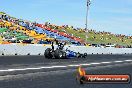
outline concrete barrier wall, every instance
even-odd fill
[[[69,48],[74,51],[79,51],[81,53],[85,53],[85,52],[89,54],[132,54],[132,49],[128,48],[101,48],[97,47],[99,48],[95,47],[75,47],[77,48],[74,47]]]
[[[13,55],[17,54],[18,55],[29,55],[27,54],[34,55],[40,55],[38,54],[43,55],[44,55],[44,52],[47,47],[48,49],[48,46],[38,45],[28,45],[16,44],[18,45],[14,44],[15,45],[11,44],[9,45],[0,45],[0,54],[1,56],[3,52],[4,55]]]
[[[50,47],[52,46],[37,45],[39,44],[34,45],[36,44],[23,45],[25,44],[8,44],[10,45],[6,44],[8,45],[0,45],[0,55],[16,55],[14,54],[19,55],[29,55],[27,54],[32,55],[44,55],[44,52],[46,48]],[[65,46],[69,48],[68,49],[78,52],[82,53],[95,54],[132,54],[132,48],[101,48],[97,47],[99,48],[95,47],[96,48],[92,47],[78,46]]]

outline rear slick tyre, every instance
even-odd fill
[[[53,56],[51,53],[52,53],[51,50],[51,48],[47,48],[44,53],[45,58],[51,59]]]

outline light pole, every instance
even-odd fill
[[[86,41],[87,43],[88,33],[88,13],[89,7],[91,3],[91,1],[89,0],[87,0],[87,4],[86,17]]]

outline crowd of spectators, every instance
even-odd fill
[[[35,37],[33,37],[37,35],[36,31],[33,31],[36,29],[37,31],[36,27],[37,23],[35,22],[25,21],[20,19],[14,18],[11,17],[5,14],[1,14],[0,17],[0,19],[8,22],[12,23],[14,27],[14,24],[17,25],[17,28],[12,28],[11,26],[7,26],[6,24],[6,27],[5,24],[0,26],[5,27],[7,28],[11,30],[15,30],[21,32],[23,32],[25,34],[35,38],[35,39],[39,37]],[[50,41],[54,40],[52,38],[48,38],[43,40],[42,38],[45,38],[45,32],[44,34],[40,34],[38,35],[43,35],[38,38],[41,40],[38,42],[43,43],[48,42],[48,44],[52,42]],[[32,33],[29,34],[25,33],[22,31],[27,31]],[[22,23],[24,27],[19,26],[21,25]],[[31,31],[28,31],[29,29]],[[50,29],[52,29],[51,27]],[[27,28],[28,30],[26,30]]]
[[[26,21],[19,19],[11,17],[6,14],[0,14],[0,28],[6,27],[4,28],[10,29],[10,31],[5,31],[4,34],[1,33],[3,39],[5,37],[3,36],[6,32],[8,34],[11,30],[15,32],[21,32],[25,35],[29,35],[29,29],[31,32],[33,28],[34,30],[37,23],[35,22]],[[99,31],[98,32],[95,30],[91,30],[93,29],[88,30],[80,28],[74,28],[73,26],[65,25],[60,26],[52,24],[48,22],[47,23],[46,21],[45,26],[50,28],[52,29],[56,29],[61,30],[65,32],[67,31],[64,29],[69,29],[77,31],[80,33],[87,33],[85,32],[93,33],[95,35],[97,34],[103,36],[99,39],[103,40],[103,37],[104,35],[113,36],[117,38],[123,42],[126,40],[124,39],[132,39],[132,36],[128,36],[120,34],[112,34],[111,32]],[[131,45],[123,46],[116,44],[115,48],[116,47],[121,48],[127,47],[125,48],[132,48],[132,46]],[[39,41],[40,45],[42,42],[42,44],[45,43],[45,40],[47,44],[47,41],[49,45],[51,42],[52,41],[40,39]],[[113,45],[110,43],[108,44],[99,44],[100,46],[103,45]],[[10,38],[15,40],[15,36],[9,37],[11,38],[7,37],[10,39]],[[20,26],[21,24],[19,23],[26,24],[24,27]],[[96,36],[92,36],[94,40],[95,38],[96,40]],[[106,39],[111,39],[112,41],[112,37],[110,37]],[[74,35],[72,34],[68,34],[72,36]],[[90,44],[91,46],[95,44]],[[6,36],[5,40],[7,38]],[[26,32],[23,31],[28,31]],[[42,35],[44,35],[43,33]],[[30,40],[29,38],[28,40]]]
[[[68,28],[76,31],[83,32],[91,32],[95,34],[98,34],[103,35],[101,34],[111,35],[122,38],[132,39],[132,36],[127,36],[123,34],[114,34],[110,32],[101,31],[103,32],[99,31],[97,31],[92,29],[88,29],[88,30],[80,28],[74,28],[73,26],[65,25],[59,26],[54,24],[48,23],[50,22],[45,22],[45,26],[49,27],[53,29],[66,29]],[[64,30],[64,31],[65,31],[66,30]]]
[[[119,41],[123,43],[126,43],[127,39],[132,39],[132,36],[128,36],[121,34],[114,34],[110,32],[101,31],[103,32],[99,31],[98,31],[90,29],[88,30],[80,28],[75,28],[72,26],[66,25],[58,26],[54,24],[52,24],[48,22],[47,23],[46,21],[45,26],[55,29],[59,29],[63,31],[65,31],[65,29],[69,29],[77,31],[80,33],[86,33],[86,32],[94,34],[91,36],[93,39],[97,39],[99,37],[97,36],[93,36],[96,35],[100,35],[100,37],[101,35],[100,40],[111,40],[112,42],[113,38],[112,40],[113,37],[116,38],[116,41],[114,41],[117,45],[116,47],[121,47],[119,48],[125,47],[130,48],[131,46],[132,45],[122,46],[124,45],[119,45],[118,44]],[[110,42],[108,43],[112,45],[112,43]],[[72,33],[71,35],[73,35]],[[106,43],[105,45],[107,45]]]
[[[20,40],[16,38],[16,34],[20,34],[19,33],[23,36],[27,37],[26,39],[25,37],[25,39],[29,41],[30,39],[30,41],[34,39],[31,39],[29,36],[28,38],[27,35],[28,34],[23,32],[27,30],[26,28],[19,25],[20,21],[20,19],[13,18],[5,14],[0,14],[0,28],[5,28],[9,29],[3,32],[0,33],[2,34],[0,34],[3,39],[3,41],[7,41],[11,43],[19,43],[24,41],[25,43],[25,40],[23,39],[24,40]]]

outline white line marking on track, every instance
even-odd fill
[[[78,65],[69,65],[66,67],[70,66],[68,67],[76,67],[80,66],[80,64]]]
[[[131,62],[132,60],[125,60],[123,61]]]
[[[16,69],[12,69],[0,70],[0,72],[7,72],[20,71],[32,70],[36,70],[47,69],[58,68],[62,68],[73,67],[77,67],[81,65],[84,66],[95,65],[104,64],[108,64],[116,62],[116,63],[123,62],[131,62],[132,60],[122,60],[124,61],[119,61],[107,62],[103,62],[95,63],[97,62],[93,63],[86,63],[78,64],[64,65],[60,66],[62,65],[58,66],[48,66],[42,67],[30,68],[26,68]]]
[[[93,64],[79,64],[82,66],[88,66]]]
[[[113,61],[119,63],[121,62],[125,62],[123,61]]]
[[[102,62],[100,63],[106,64],[113,63],[111,62]]]
[[[95,65],[102,64],[100,63],[91,63],[89,64]]]

